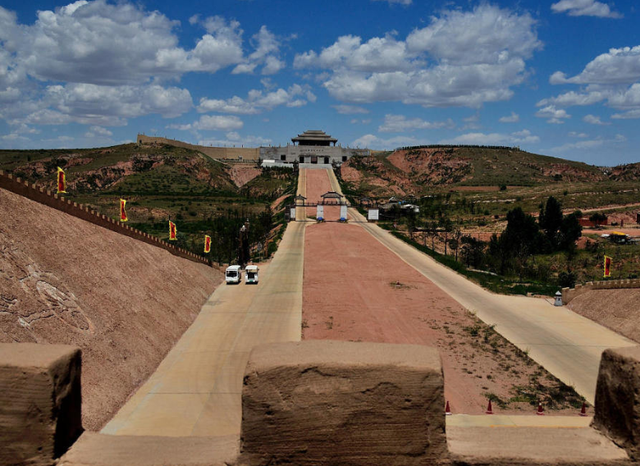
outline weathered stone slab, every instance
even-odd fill
[[[257,346],[251,353],[245,374],[243,391],[242,454],[243,464],[259,465],[289,463],[293,464],[390,465],[437,464],[447,456],[444,413],[443,378],[440,357],[436,349],[424,346],[326,341],[306,341]]]
[[[52,465],[82,433],[81,416],[81,351],[75,347],[59,345],[15,344],[0,344],[0,465]]]
[[[596,389],[594,426],[604,433],[625,449],[634,460],[640,460],[640,346],[605,350],[602,356]]]

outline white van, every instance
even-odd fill
[[[232,265],[227,268],[225,274],[225,279],[227,284],[232,283],[241,283],[242,277],[242,273],[240,265]]]
[[[245,269],[245,282],[248,284],[258,284],[258,278],[259,280],[258,273],[259,269],[257,265],[247,265]]]

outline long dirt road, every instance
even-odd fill
[[[601,354],[604,348],[634,346],[637,344],[592,321],[574,313],[565,307],[556,307],[542,299],[514,296],[505,296],[491,293],[398,239],[376,225],[367,222],[365,218],[354,209],[350,209],[351,219],[360,225],[375,238],[417,271],[426,277],[487,324],[496,326],[495,330],[565,383],[572,386],[593,405],[595,398],[595,390]],[[328,172],[332,188],[340,193],[340,186],[332,171]]]
[[[222,285],[211,296],[194,322],[150,378],[120,410],[101,432],[107,434],[149,436],[218,436],[239,434],[241,419],[241,394],[243,375],[250,351],[254,346],[265,343],[300,340],[301,324],[304,231],[306,224],[296,222],[289,225],[277,253],[270,264],[261,268],[259,285]]]

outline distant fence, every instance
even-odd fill
[[[77,203],[28,182],[15,177],[0,170],[0,187],[29,199],[115,232],[166,250],[174,255],[211,266],[211,261],[189,251],[175,246],[148,234],[92,210],[87,206]]]
[[[634,288],[640,288],[640,279],[626,279],[622,280],[612,280],[593,282],[589,282],[584,285],[576,285],[575,288],[562,288],[562,298],[563,304],[567,304],[576,297],[588,291],[597,290],[623,289]]]

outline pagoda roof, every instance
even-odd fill
[[[307,141],[317,141],[333,143],[337,142],[337,139],[333,138],[329,135],[327,135],[324,131],[318,130],[308,130],[301,134],[300,133],[297,137],[290,139],[294,142]]]

